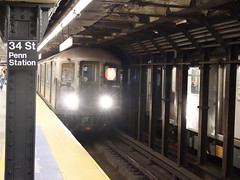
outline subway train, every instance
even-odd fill
[[[39,60],[38,64],[37,83],[37,92],[40,96],[47,104],[60,118],[70,129],[77,130],[87,130],[100,129],[108,126],[112,119],[116,119],[121,111],[121,106],[120,95],[121,91],[120,87],[121,75],[120,67],[121,65],[120,60],[105,50],[96,48],[85,48],[75,47],[59,53],[46,59]]]
[[[224,146],[224,132],[226,127],[224,123],[225,123],[224,115],[226,111],[224,109],[224,95],[226,80],[226,68],[220,65],[210,65],[209,79],[208,116],[207,120],[206,141],[206,158],[207,162],[214,164],[218,167],[222,165],[223,152]],[[200,85],[201,79],[200,77],[201,71],[200,67],[189,67],[188,72],[187,98],[186,111],[186,116],[187,148],[188,153],[193,155],[197,155],[198,148],[199,123],[200,114],[199,110],[200,98]],[[236,87],[234,123],[234,131],[233,164],[234,170],[239,176],[240,162],[240,131],[238,130],[240,125],[240,115],[239,111],[240,103],[239,93],[240,85],[240,67],[238,64],[236,71]],[[177,116],[172,111],[171,116],[175,124],[171,125],[173,130],[175,129],[177,133]],[[176,68],[173,68],[173,82],[171,83],[176,83],[177,78],[176,76],[177,72]],[[178,97],[174,94],[171,98],[175,99]],[[171,104],[173,110],[173,104]]]
[[[224,92],[226,88],[226,67],[220,64],[213,64],[209,65],[209,77],[208,104],[208,111],[206,137],[206,155],[207,161],[217,166],[222,165],[224,133],[226,127],[224,114],[226,111],[224,105]],[[142,100],[142,106],[141,110],[145,121],[141,122],[148,125],[149,115],[153,108],[153,120],[155,123],[154,130],[156,141],[156,146],[161,146],[162,130],[164,117],[162,111],[164,111],[165,101],[162,101],[162,97],[164,97],[166,82],[164,74],[166,70],[162,66],[157,66],[153,68],[151,67],[142,68],[142,72],[143,76],[140,79],[140,71],[135,67],[132,68],[131,80],[134,85],[130,92],[136,94],[135,98],[132,103],[135,109],[139,109],[138,101],[136,92],[139,90],[134,87],[144,86],[144,87],[141,93],[145,95],[146,98]],[[199,142],[198,143],[200,113],[199,109],[200,99],[201,65],[188,67],[187,82],[186,117],[186,144],[187,154],[193,162],[196,157],[198,152]],[[169,125],[168,129],[169,133],[164,140],[168,142],[168,150],[175,161],[177,157],[179,121],[178,123],[180,103],[179,98],[179,85],[183,82],[179,81],[181,76],[180,72],[181,68],[178,66],[173,66],[171,70],[170,80],[169,117]],[[240,163],[240,133],[239,129],[240,125],[240,65],[237,65],[236,70],[236,85],[234,123],[234,132],[233,165],[239,175]],[[149,129],[145,128],[143,131],[144,137],[148,137],[147,134]],[[219,58],[213,56],[210,61],[216,62]],[[135,113],[131,116],[137,121],[138,114]],[[136,129],[133,136],[137,137]],[[152,75],[154,73],[156,78],[154,79]],[[146,143],[149,139],[145,139]],[[223,58],[225,57],[221,54]]]

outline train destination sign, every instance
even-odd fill
[[[33,40],[9,40],[8,43],[8,67],[9,69],[26,70],[36,70],[37,68],[37,42]]]

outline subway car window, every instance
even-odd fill
[[[187,129],[197,132],[198,132],[198,128],[199,112],[198,105],[199,107],[199,99],[200,81],[200,71],[198,67],[193,67],[188,69],[188,81],[187,100],[187,104],[186,121],[187,121],[186,125]]]
[[[218,69],[218,102],[217,109],[218,107],[217,114],[216,134],[218,134],[223,135],[224,127],[224,121],[223,116],[224,110],[223,112],[224,106],[223,102],[224,96],[224,90],[225,76],[225,72],[224,68],[220,67]]]
[[[172,78],[170,98],[170,123],[174,125],[177,125],[177,101],[176,86],[176,81],[177,75],[176,77],[177,70],[176,72],[176,67],[173,67],[172,70]]]
[[[151,92],[152,94],[152,68],[148,68],[147,71],[147,90],[146,94],[147,92],[146,103],[146,112],[150,112],[151,108],[152,100],[151,96],[152,96]]]
[[[40,67],[41,71],[41,80],[44,81],[45,77],[45,67],[43,63]]]
[[[106,64],[104,67],[104,72],[105,82],[116,82],[117,80],[117,71],[118,73],[117,65]]]
[[[46,64],[46,83],[50,83],[50,75],[51,73],[50,64]]]
[[[96,71],[96,66],[91,64],[86,64],[82,66],[82,81],[87,83],[89,82],[93,82],[95,81]]]
[[[41,64],[40,67],[40,92],[43,93],[44,81],[44,75],[43,64]]]
[[[236,100],[235,115],[235,135],[234,133],[235,137],[234,135],[235,138],[240,140],[240,133],[239,129],[240,125],[240,110],[239,112],[240,106],[240,66],[238,66],[237,71],[236,89]]]
[[[62,69],[61,80],[64,81],[72,81],[74,80],[75,64],[73,63],[63,63],[62,65]]]
[[[208,108],[209,106],[208,115],[208,126],[207,133],[208,131],[208,136],[213,137],[216,135],[217,119],[216,121],[217,110],[218,92],[218,66],[211,66],[209,78],[209,93]]]

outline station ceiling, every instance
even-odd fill
[[[3,2],[20,2],[35,3],[53,3],[54,4],[58,2],[60,0],[0,0]]]
[[[73,37],[75,45],[82,46],[94,46],[108,48],[114,51],[124,52],[128,57],[144,55],[150,55],[160,53],[162,54],[174,51],[177,52],[194,49],[200,51],[205,48],[210,47],[215,47],[220,46],[224,48],[235,43],[239,43],[240,33],[240,2],[237,0],[94,0],[67,26],[45,46],[40,50],[44,56],[48,56],[57,53],[59,45],[70,36]],[[51,0],[55,2],[43,2],[50,3],[55,3],[55,7],[54,14],[51,15],[48,27],[45,35],[47,36],[59,23],[73,7],[77,0]],[[30,0],[27,2],[32,2],[35,0]],[[35,1],[41,3],[44,1]]]

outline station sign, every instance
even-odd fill
[[[9,70],[36,70],[37,68],[37,41],[33,40],[9,40],[8,43],[8,66]]]

